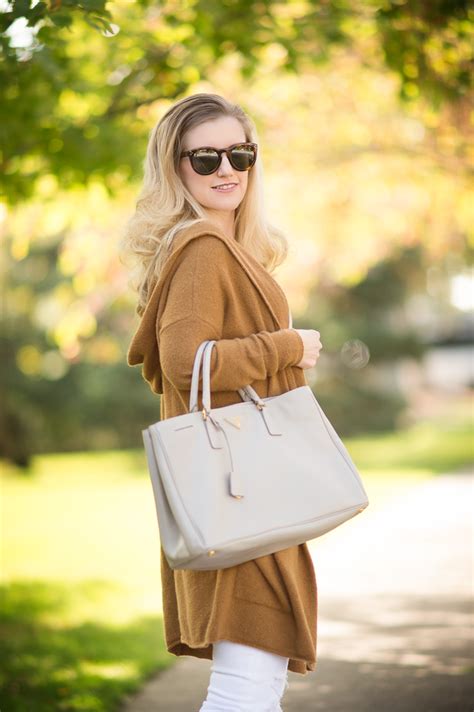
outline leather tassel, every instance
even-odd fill
[[[215,420],[212,421],[216,426],[222,433],[225,439],[228,453],[231,465],[232,470],[228,473],[229,487],[229,491],[232,497],[243,497],[243,485],[239,473],[235,471],[234,467],[233,462],[232,454],[230,444],[225,430],[219,422]]]

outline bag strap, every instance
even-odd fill
[[[205,348],[209,343],[209,340],[204,340],[199,346],[196,353],[193,368],[190,396],[189,407],[189,413],[198,410],[198,392],[201,363],[202,358]]]

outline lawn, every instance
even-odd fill
[[[3,475],[2,600],[0,626],[0,653],[2,660],[0,709],[10,712],[49,712],[53,710],[99,712],[115,710],[126,693],[138,688],[148,675],[171,664],[175,659],[165,649],[161,613],[161,593],[159,573],[159,542],[151,491],[141,453],[110,452],[51,455],[35,458],[32,472],[26,476],[7,468]]]
[[[126,693],[136,689],[148,675],[173,663],[176,658],[166,652],[163,637],[159,567],[159,540],[152,491],[142,450],[42,455],[35,458],[30,472],[22,473],[5,463],[2,469],[3,514],[2,533],[2,603],[0,641],[2,661],[0,709],[10,712],[50,712],[54,710],[90,712],[113,712]],[[467,410],[417,425],[400,432],[344,440],[367,486],[372,508],[403,487],[407,487],[423,478],[463,467],[473,461],[472,424]]]

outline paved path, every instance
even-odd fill
[[[283,712],[472,712],[474,708],[474,653],[472,631],[472,551],[473,475],[467,472],[437,476],[399,490],[393,498],[378,506],[368,489],[369,500],[375,504],[362,514],[310,544],[316,572],[319,598],[317,669],[304,676],[289,671],[289,687],[282,700]],[[211,662],[182,655],[169,670],[151,680],[140,693],[125,704],[122,712],[198,712],[208,686]]]

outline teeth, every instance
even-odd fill
[[[216,189],[221,189],[228,190],[235,186],[235,184],[231,184],[229,185],[223,185],[213,187]]]

